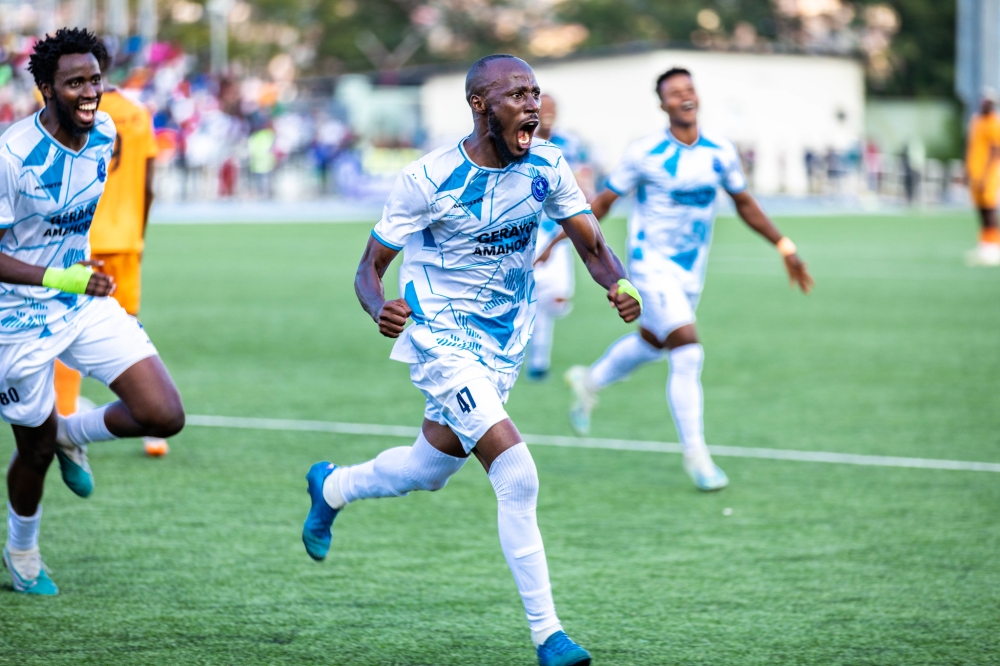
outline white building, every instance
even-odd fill
[[[534,69],[543,91],[554,96],[559,104],[559,125],[580,135],[589,145],[596,161],[609,170],[631,141],[667,124],[654,90],[657,75],[676,65],[692,71],[701,102],[700,125],[732,139],[745,154],[754,151],[754,189],[763,194],[806,194],[807,184],[804,156],[806,149],[822,152],[848,149],[864,137],[864,68],[859,61],[840,57],[657,50],[638,54],[578,58],[540,63]],[[464,73],[434,75],[425,81],[421,93],[421,115],[432,147],[458,140],[472,130],[472,113],[464,101]]]

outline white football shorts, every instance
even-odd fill
[[[680,271],[664,271],[653,273],[636,273],[629,278],[643,298],[643,310],[639,320],[640,326],[649,331],[662,341],[674,330],[696,321],[695,312],[701,294],[702,286],[699,280]]]
[[[55,406],[54,362],[57,358],[68,366],[109,385],[136,362],[159,353],[138,321],[128,313],[111,297],[93,299],[65,326],[49,336],[29,341],[0,345],[0,416],[5,422],[28,427],[38,427],[50,416]]]
[[[554,248],[547,262],[534,265],[534,274],[535,288],[533,296],[539,307],[554,316],[559,317],[565,316],[571,309],[571,299],[574,293],[575,287],[573,255],[574,250],[570,241],[566,240],[561,242]]]
[[[470,452],[491,427],[509,417],[504,407],[518,374],[499,372],[473,360],[455,355],[446,355],[427,362],[410,364],[411,381],[427,397],[424,418],[447,426],[458,436],[465,451]]]

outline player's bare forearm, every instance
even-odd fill
[[[44,278],[48,267],[28,264],[6,254],[0,253],[0,282],[11,284],[17,284],[35,286],[44,286]],[[114,279],[104,273],[94,272],[88,278],[85,289],[82,286],[72,290],[74,294],[82,292],[87,295],[96,296],[109,296],[114,292],[115,286]],[[96,261],[85,261],[80,263],[86,266],[102,266],[104,262]],[[61,288],[57,285],[52,288]],[[0,233],[1,239],[4,233]]]
[[[379,326],[380,333],[386,337],[395,338],[402,332],[407,319],[412,313],[404,298],[386,302],[384,295],[384,285],[382,279],[388,267],[399,252],[388,247],[370,236],[355,277],[355,290],[360,303],[365,310]]]
[[[594,216],[597,220],[601,220],[606,216],[614,202],[618,199],[618,195],[610,189],[606,189],[591,201],[591,208]]]
[[[782,236],[780,232],[770,219],[763,211],[754,197],[745,191],[738,194],[731,195],[736,207],[737,213],[744,222],[755,231],[774,244],[778,243]]]
[[[13,258],[6,254],[0,253],[0,282],[11,284],[41,285],[44,274],[45,268],[29,264]],[[0,232],[0,241],[6,234],[7,230],[3,228]]]
[[[606,243],[597,220],[591,213],[586,213],[561,221],[563,230],[573,243],[593,279],[608,291],[607,296],[611,307],[616,309],[621,319],[627,323],[636,320],[641,313],[641,304],[637,297],[621,291],[619,281],[627,279],[626,273],[620,261]],[[630,283],[624,282],[626,286],[635,293]]]
[[[765,238],[777,246],[783,257],[783,261],[792,286],[797,285],[804,293],[808,294],[814,285],[814,280],[808,271],[807,265],[799,258],[792,243],[787,251],[780,243],[783,237],[781,233],[760,207],[756,200],[746,191],[732,196],[738,214],[745,223]],[[784,243],[790,243],[786,238]]]
[[[625,270],[618,258],[607,245],[600,228],[599,221],[590,213],[583,213],[561,222],[563,231],[571,240],[593,279],[604,288],[609,288],[619,280],[626,277]]]

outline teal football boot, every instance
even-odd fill
[[[591,662],[591,656],[589,652],[571,640],[564,632],[560,630],[551,635],[543,644],[537,647],[537,654],[539,666],[589,666]]]
[[[332,542],[332,524],[339,511],[330,507],[323,496],[323,486],[326,479],[337,467],[334,463],[323,461],[315,464],[311,467],[306,477],[308,485],[307,490],[311,498],[312,504],[303,526],[302,538],[307,552],[314,560],[321,561],[327,556]]]
[[[14,550],[5,545],[3,552],[3,561],[12,578],[13,589],[17,592],[25,594],[49,596],[58,595],[58,588],[49,576],[41,559],[38,547],[23,551]]]
[[[87,445],[75,445],[69,439],[65,430],[65,419],[60,416],[58,421],[56,441],[57,445],[56,452],[63,481],[72,492],[81,497],[86,498],[92,494],[94,487],[94,480],[87,456]]]

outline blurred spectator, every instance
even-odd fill
[[[881,174],[882,170],[881,157],[878,145],[873,139],[869,138],[865,145],[863,160],[867,187],[872,192],[878,192],[880,189]]]
[[[249,152],[249,169],[256,193],[263,198],[268,199],[272,198],[273,194],[272,174],[277,162],[274,150],[276,134],[270,121],[263,127],[254,132],[250,135],[248,144]]]

